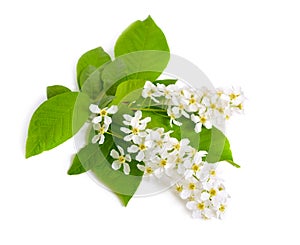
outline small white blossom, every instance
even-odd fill
[[[104,121],[104,124],[109,126],[111,124],[112,120],[110,116],[111,115],[115,114],[118,110],[118,107],[114,105],[113,104],[110,108],[106,107],[102,109],[99,108],[98,105],[92,104],[89,107],[90,111],[93,113],[97,114],[97,116],[93,118],[92,122],[95,124]]]
[[[125,127],[121,127],[120,130],[127,134],[124,138],[125,141],[132,141],[137,144],[137,141],[138,143],[140,137],[146,137],[147,133],[145,131],[147,124],[147,123],[151,121],[151,118],[149,117],[142,119],[142,112],[140,111],[136,111],[134,117],[131,116],[127,114],[124,114],[123,116],[125,120],[123,121],[124,125],[130,126],[128,127],[130,128]]]
[[[111,150],[110,155],[113,159],[117,159],[112,162],[112,168],[115,170],[117,170],[121,168],[121,166],[123,166],[123,170],[124,174],[128,175],[130,172],[130,167],[128,163],[131,162],[131,158],[129,154],[125,154],[123,148],[117,145],[119,152],[114,149]]]
[[[159,102],[156,98],[156,97],[160,97],[162,95],[158,90],[157,86],[155,86],[152,82],[148,81],[147,80],[144,86],[144,88],[142,92],[142,97],[146,98],[150,98],[157,103],[159,103]]]
[[[212,124],[207,114],[197,115],[193,114],[191,115],[191,119],[195,124],[195,129],[194,129],[196,133],[197,133],[201,132],[202,128],[202,126],[204,126],[208,129],[212,128]]]
[[[136,138],[136,139],[135,143],[138,145],[134,145],[134,144],[127,148],[127,151],[130,153],[137,153],[136,157],[135,158],[138,162],[144,161],[145,157],[145,152],[147,151],[147,147],[145,143],[145,139],[143,138]]]
[[[170,118],[170,125],[172,128],[173,124],[174,124],[178,126],[180,126],[183,124],[175,119],[177,119],[181,117],[181,116],[180,112],[179,112],[175,110],[175,112],[173,111],[171,107],[170,106],[167,110],[167,113]]]
[[[106,133],[108,129],[108,125],[104,123],[102,125],[99,123],[93,125],[94,131],[95,129],[98,133],[92,138],[92,143],[94,144],[98,142],[99,144],[103,144],[105,139],[105,138],[104,134]]]

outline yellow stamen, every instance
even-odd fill
[[[205,204],[202,202],[197,204],[197,208],[200,210],[204,210],[205,208]]]
[[[202,116],[200,117],[200,121],[203,125],[207,120],[206,117]]]
[[[151,167],[147,167],[145,170],[146,173],[148,174],[152,174],[153,172],[152,168]]]
[[[159,165],[163,167],[166,166],[167,162],[165,159],[162,159],[159,164]]]
[[[196,185],[193,183],[189,183],[188,189],[189,188],[191,190],[195,190],[196,189]]]
[[[102,116],[106,116],[107,115],[107,111],[104,109],[103,108],[100,112],[101,117]]]
[[[225,205],[222,204],[219,208],[220,213],[221,212],[224,212],[226,208]]]
[[[194,164],[193,164],[191,168],[194,172],[197,172],[200,168],[198,165]]]
[[[179,150],[180,150],[180,144],[178,142],[175,146],[174,144],[174,149]]]
[[[146,149],[146,146],[144,144],[140,144],[139,147],[140,150],[142,151]]]
[[[182,192],[183,188],[183,186],[181,185],[177,185],[176,188],[177,193],[178,192]]]
[[[136,135],[139,133],[139,129],[137,128],[132,128],[132,132],[135,136]]]
[[[124,162],[125,164],[125,157],[123,156],[119,156],[118,161],[119,159],[119,162],[123,164]]]
[[[210,196],[212,197],[217,195],[217,191],[215,189],[211,189],[209,192]]]
[[[210,175],[212,176],[216,176],[216,172],[213,168],[211,171],[210,169]]]

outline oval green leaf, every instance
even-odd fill
[[[53,97],[41,104],[32,116],[29,127],[26,145],[26,158],[39,154],[44,151],[52,149],[72,137],[86,121],[89,115],[88,107],[89,105],[89,98],[84,94],[76,92],[67,92]]]

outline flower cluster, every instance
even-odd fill
[[[120,131],[124,134],[122,138],[126,147],[115,144],[115,149],[110,149],[110,155],[113,159],[112,166],[113,170],[122,170],[125,174],[129,176],[132,164],[136,164],[137,168],[144,173],[144,176],[149,176],[159,178],[166,177],[172,183],[177,182],[175,188],[180,198],[186,201],[186,207],[192,211],[192,216],[196,218],[208,219],[213,218],[222,218],[225,211],[229,196],[225,190],[222,180],[218,177],[217,170],[217,164],[205,162],[207,151],[199,151],[191,146],[189,138],[183,138],[179,140],[171,135],[173,131],[165,131],[164,127],[152,128],[146,127],[151,121],[151,117],[143,118],[142,112],[143,108],[139,110],[135,110],[134,116],[127,114],[123,114],[123,126],[120,127]],[[229,118],[233,112],[239,112],[243,110],[244,95],[242,91],[233,89],[229,90],[222,90],[210,91],[206,89],[197,90],[186,87],[180,87],[173,84],[166,86],[162,84],[155,84],[146,81],[142,93],[142,98],[148,98],[155,103],[155,106],[162,106],[170,120],[171,127],[172,125],[182,126],[181,116],[195,123],[194,129],[196,133],[200,132],[203,126],[209,129],[220,120],[224,120]],[[110,117],[118,111],[118,107],[114,105],[108,108],[101,109],[96,105],[92,104],[89,110],[95,114],[92,120],[93,126],[97,133],[92,139],[92,143],[96,143],[103,144],[105,139],[105,133],[115,134],[108,129],[113,119]]]
[[[226,119],[229,119],[234,112],[239,112],[243,111],[243,105],[245,98],[243,93],[240,88],[226,89],[218,89],[211,91],[204,88],[197,90],[193,88],[185,86],[186,87],[181,87],[171,84],[167,86],[159,83],[156,85],[148,81],[145,84],[142,94],[143,98],[149,98],[159,105],[166,106],[167,108],[167,113],[170,118],[170,124],[180,126],[183,124],[178,120],[182,117],[189,118],[195,123],[195,132],[199,133],[204,125],[208,130],[214,125],[218,125]]]
[[[126,175],[130,173],[130,168],[131,156],[137,161],[141,163],[136,166],[146,175],[158,177],[167,176],[172,180],[179,177],[180,181],[176,185],[176,190],[181,198],[188,201],[186,205],[188,209],[192,210],[193,216],[198,218],[209,219],[213,217],[221,218],[225,210],[228,195],[221,181],[217,176],[216,168],[216,164],[211,164],[202,160],[206,156],[207,152],[203,151],[198,151],[190,146],[188,138],[179,140],[170,136],[171,131],[165,133],[163,128],[151,129],[147,129],[147,123],[152,119],[148,117],[142,119],[142,111],[136,111],[133,117],[127,114],[123,115],[124,119],[123,124],[129,127],[121,127],[121,131],[125,132],[124,140],[133,144],[127,148],[126,154],[121,146],[117,146],[119,153],[114,148],[111,152],[111,156],[115,159],[112,164],[112,169],[119,170],[123,165],[123,171]]]
[[[209,219],[214,217],[215,218],[222,218],[226,208],[229,196],[225,189],[224,185],[222,181],[218,176],[217,171],[217,164],[212,164],[201,160],[201,157],[195,156],[194,160],[188,171],[184,178],[177,183],[175,188],[177,192],[182,199],[187,201],[186,206],[188,209],[192,211],[192,216],[195,218]]]
[[[114,105],[110,107],[111,108],[106,107],[102,109],[99,108],[98,105],[92,104],[89,107],[90,111],[96,115],[92,120],[94,130],[98,133],[92,138],[92,143],[96,143],[99,142],[99,144],[103,144],[105,139],[104,133],[105,134],[107,132],[109,127],[112,122],[111,115],[115,114],[118,110],[118,107]]]

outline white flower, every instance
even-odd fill
[[[189,118],[190,117],[188,113],[186,112],[186,108],[188,108],[188,106],[185,102],[181,97],[176,97],[172,99],[172,111],[175,115],[179,115],[180,118],[182,115],[187,118]]]
[[[192,211],[192,217],[195,218],[210,219],[214,217],[216,217],[216,212],[214,209],[210,208],[210,202],[208,201],[204,201],[200,199],[201,200],[194,200],[187,203],[186,206],[188,209]]]
[[[162,153],[161,154],[156,156],[155,158],[151,159],[152,163],[156,166],[155,169],[154,173],[156,177],[161,178],[167,169],[173,167],[174,165],[174,160],[171,154],[171,157],[170,154],[166,151]]]
[[[136,110],[134,117],[131,116],[127,114],[124,114],[123,116],[125,120],[122,122],[126,125],[130,127],[129,128],[123,127],[120,128],[120,130],[127,134],[124,138],[125,141],[132,141],[137,144],[137,141],[138,143],[140,137],[146,137],[147,133],[144,130],[146,129],[147,123],[151,121],[151,118],[149,117],[145,117],[147,118],[141,120],[142,116],[142,112],[138,110],[137,112]]]
[[[192,199],[196,196],[200,195],[201,193],[201,182],[192,177],[193,178],[187,179],[189,180],[184,180],[181,184],[183,188],[179,195],[183,199]]]
[[[200,104],[200,99],[196,92],[191,89],[184,89],[183,91],[184,97],[186,101],[187,105],[187,107],[186,107],[189,112],[195,112],[199,110]]]
[[[157,83],[157,88],[161,95],[162,96],[163,96],[165,100],[166,98],[166,102],[170,101],[170,100],[174,95],[174,87],[176,87],[175,85],[171,86],[170,85],[166,86],[163,84],[161,84]]]
[[[92,104],[89,107],[90,111],[93,113],[97,114],[99,116],[94,117],[92,121],[94,124],[104,121],[104,124],[109,126],[111,124],[112,120],[110,116],[108,116],[114,114],[118,111],[118,107],[114,105],[113,104],[110,108],[106,107],[102,109],[99,108],[98,105]]]
[[[173,124],[174,124],[178,126],[180,126],[183,124],[175,119],[177,119],[181,117],[181,114],[179,112],[175,113],[170,106],[167,110],[167,113],[170,118],[170,125],[172,128]]]
[[[150,161],[148,161],[144,164],[146,165],[141,164],[137,164],[137,168],[141,171],[144,172],[144,177],[145,175],[148,176],[152,176],[156,168],[155,168],[156,166]]]
[[[204,162],[204,164],[202,168],[200,173],[196,176],[199,178],[203,181],[208,181],[209,179],[213,179],[217,178],[217,164],[215,163],[210,163]]]
[[[202,160],[203,157],[206,156],[207,152],[205,151],[200,151],[196,153],[192,159],[192,161],[189,159],[187,159],[184,163],[184,167],[186,168],[185,177],[185,178],[189,178],[193,176],[193,175],[199,178],[199,174],[204,164]]]
[[[197,133],[201,132],[202,128],[202,125],[206,127],[208,129],[212,128],[212,124],[210,120],[209,121],[208,116],[207,114],[203,114],[199,115],[192,114],[191,116],[191,120],[195,123],[195,127],[194,129],[196,133]]]
[[[124,174],[128,175],[130,172],[130,167],[128,163],[129,162],[131,162],[131,158],[129,154],[127,154],[125,155],[123,148],[117,145],[119,152],[118,152],[114,149],[111,150],[110,155],[111,157],[115,159],[112,164],[112,168],[115,170],[117,170],[121,168],[121,166],[123,166],[123,170]]]
[[[147,146],[145,144],[145,139],[143,138],[136,138],[136,142],[134,142],[138,145],[132,145],[126,149],[130,153],[137,153],[136,157],[135,158],[138,162],[144,161],[145,157],[145,153],[147,149]]]
[[[147,81],[146,82],[143,89],[142,93],[142,97],[146,98],[150,98],[157,103],[159,103],[159,100],[156,99],[156,97],[160,97],[162,95],[158,90],[158,89],[152,82],[148,81]]]
[[[172,145],[170,141],[170,133],[172,133],[172,131],[171,131],[164,133],[164,128],[159,128],[155,130],[149,129],[146,130],[148,134],[146,137],[145,144],[155,153],[159,153],[167,150],[171,150],[172,149]]]
[[[182,139],[179,142],[176,138],[172,138],[171,137],[170,142],[172,145],[172,149],[181,156],[183,156],[187,153],[191,151],[191,146],[189,145],[190,141],[190,140],[186,138]]]
[[[92,138],[92,143],[94,144],[98,142],[99,140],[99,144],[103,144],[105,139],[105,138],[104,134],[106,133],[108,129],[108,125],[104,123],[102,125],[99,123],[93,125],[94,131],[95,129],[98,133]]]

